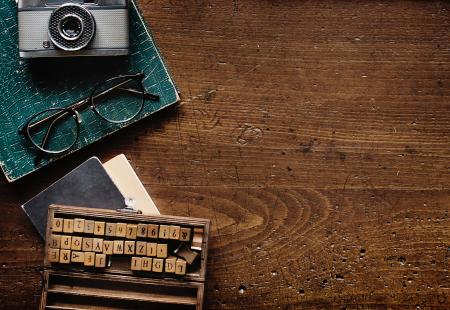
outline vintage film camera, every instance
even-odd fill
[[[127,55],[129,51],[129,0],[18,0],[19,53],[22,58],[83,56],[112,56]]]

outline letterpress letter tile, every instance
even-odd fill
[[[48,253],[48,261],[53,263],[55,262],[59,262],[59,256],[60,250],[55,248],[49,248]]]
[[[105,254],[109,255],[113,254],[113,241],[104,240],[103,243],[103,254]]]
[[[53,218],[52,225],[52,231],[55,232],[62,232],[63,230],[63,219],[61,218]]]
[[[170,273],[175,273],[176,259],[177,258],[167,258],[165,262],[165,272]]]
[[[103,251],[103,239],[97,238],[93,238],[93,251],[98,253],[102,253]]]
[[[86,252],[94,250],[93,249],[93,238],[83,238],[82,251]]]
[[[145,256],[147,253],[147,243],[143,241],[137,241],[136,244],[136,255],[140,255]]]
[[[185,275],[186,273],[186,261],[185,261],[181,259],[177,259],[176,264],[176,269],[175,273],[178,275]]]
[[[60,245],[61,249],[65,249],[67,250],[71,249],[71,236],[61,235],[61,241]]]
[[[113,250],[113,254],[123,254],[124,252],[124,241],[122,240],[114,240],[113,243],[114,247]]]
[[[71,262],[78,263],[84,263],[84,252],[76,251],[72,251],[71,256]]]
[[[167,256],[167,244],[157,244],[157,257],[160,258],[166,258]]]
[[[151,242],[147,243],[147,256],[153,257],[156,256],[157,252],[157,244],[155,243],[149,243]]]
[[[116,223],[106,223],[105,235],[108,236],[116,236]]]
[[[124,254],[130,255],[134,255],[135,253],[135,241],[125,241],[124,250]]]
[[[63,232],[66,233],[73,233],[74,220],[72,219],[64,219],[63,222]]]
[[[189,228],[181,228],[180,233],[180,238],[179,240],[183,241],[188,242],[190,241],[191,229]]]
[[[94,224],[94,235],[104,235],[105,233],[105,222],[97,221],[95,221]]]
[[[74,226],[73,231],[79,233],[83,233],[84,231],[84,225],[85,221],[84,219],[76,218],[74,220]]]
[[[164,265],[164,261],[163,259],[155,258],[153,260],[152,267],[152,271],[157,272],[162,272],[163,270]]]
[[[82,239],[84,238],[76,236],[72,236],[71,245],[71,249],[76,251],[80,251],[82,248]]]
[[[131,270],[136,270],[134,271],[141,270],[142,266],[141,267],[142,262],[141,261],[141,257],[132,257],[131,260]]]
[[[171,227],[170,225],[169,239],[171,239],[178,240],[180,236],[180,226],[176,226],[172,225]]]
[[[61,236],[59,235],[52,235],[54,234],[50,235],[49,246],[49,247],[54,248],[60,248]]]
[[[126,238],[129,239],[136,239],[137,235],[137,225],[133,224],[129,224],[127,225],[126,234]]]
[[[141,262],[141,270],[146,271],[151,271],[152,269],[152,258],[146,257],[142,257]]]
[[[137,237],[139,237],[143,238],[147,237],[147,224],[138,224],[137,229]]]
[[[117,223],[116,226],[116,237],[125,237],[126,235],[126,228],[127,224],[123,223]]]
[[[159,226],[155,224],[148,224],[147,227],[148,233],[148,237],[151,238],[158,238],[159,232]]]
[[[168,225],[160,225],[159,230],[159,238],[165,239],[169,239],[170,231],[170,226]]]
[[[94,221],[92,220],[85,220],[84,229],[84,233],[91,234],[95,233],[94,232]]]
[[[93,252],[84,252],[84,265],[87,266],[95,266],[95,253]]]
[[[70,259],[71,255],[70,256],[71,251],[69,250],[60,250],[60,257],[59,262],[61,263],[68,264],[70,263]]]
[[[106,266],[106,256],[105,254],[101,254],[97,253],[96,255],[95,253],[95,267],[102,268]]]

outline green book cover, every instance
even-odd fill
[[[8,181],[12,182],[60,158],[78,150],[116,131],[179,101],[178,92],[159,51],[141,14],[134,1],[130,0],[130,52],[129,56],[109,57],[88,57],[41,59],[23,59],[19,57],[18,44],[17,7],[14,0],[2,0],[0,4],[0,126],[0,165]],[[145,90],[150,93],[159,95],[160,99],[156,101],[145,100],[143,111],[130,122],[120,124],[108,123],[100,118],[90,109],[80,110],[82,121],[77,142],[69,151],[57,156],[46,156],[36,165],[35,160],[38,153],[24,136],[17,132],[32,115],[49,108],[65,107],[74,102],[89,96],[96,83],[119,74],[143,72],[145,76],[143,83]]]

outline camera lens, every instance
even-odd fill
[[[78,4],[68,3],[69,4],[64,4],[54,10],[51,14],[49,20],[49,26],[48,31],[49,37],[53,44],[58,48],[67,51],[77,51],[86,47],[87,47],[94,37],[95,33],[95,21],[93,16],[88,9]]]
[[[78,16],[74,15],[68,15],[62,18],[60,25],[60,30],[63,37],[68,40],[76,40],[81,34],[83,30],[83,25],[81,20]]]

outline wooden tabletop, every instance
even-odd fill
[[[299,308],[384,309],[450,309],[450,3],[446,1],[194,1],[140,0],[141,7],[182,94],[182,104],[139,123],[14,184],[0,181],[0,309],[34,309],[39,301],[43,243],[19,205],[94,154],[105,160],[121,153],[126,155],[163,214],[203,217],[212,219],[206,295],[206,309],[295,309]]]

